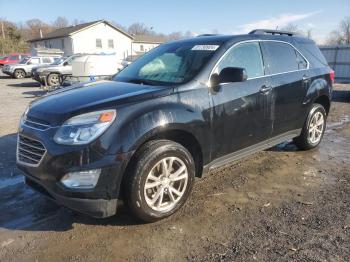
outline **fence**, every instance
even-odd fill
[[[350,45],[336,45],[332,46],[320,46],[320,49],[322,52],[331,68],[335,71],[335,81],[339,83],[350,83]]]

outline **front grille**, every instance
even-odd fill
[[[25,125],[30,127],[36,129],[43,131],[44,131],[50,128],[50,125],[48,123],[37,119],[29,116],[28,116],[24,119],[24,123]]]
[[[42,143],[36,140],[34,140],[30,138],[20,135],[18,136],[17,149],[17,161],[23,164],[31,166],[38,166],[39,164],[46,152],[46,149]]]

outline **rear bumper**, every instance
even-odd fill
[[[104,199],[88,199],[67,197],[62,195],[57,194],[54,192],[48,189],[42,184],[37,180],[32,177],[26,176],[25,183],[31,187],[35,190],[41,193],[46,196],[50,199],[59,204],[67,207],[71,209],[88,215],[93,217],[100,218],[108,217],[113,215],[116,213],[117,203],[117,199],[112,199],[108,200]]]

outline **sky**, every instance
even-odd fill
[[[297,25],[302,31],[312,30],[312,35],[315,40],[322,43],[326,38],[329,32],[336,29],[341,19],[350,15],[350,0],[246,0],[242,1],[228,0],[205,1],[187,0],[155,0],[151,1],[133,0],[126,1],[110,0],[54,0],[0,0],[0,18],[16,22],[24,22],[29,19],[38,18],[46,22],[52,22],[59,16],[64,16],[70,21],[76,19],[87,22],[102,19],[113,21],[126,27],[135,22],[140,22],[150,27],[156,32],[169,33],[177,31],[190,31],[196,34],[217,32],[225,34],[247,33],[254,28],[271,28],[282,27],[290,23]]]

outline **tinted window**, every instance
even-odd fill
[[[254,42],[252,43],[246,43],[240,44],[231,49],[224,57],[220,62],[215,70],[215,73],[220,73],[223,68],[230,67],[238,67],[245,68],[247,72],[248,78],[257,77],[264,75],[263,64],[260,47],[259,43]]]
[[[287,72],[291,71],[298,70],[298,65],[296,57],[295,49],[291,46],[288,44],[276,42],[265,42],[264,45],[266,49],[268,62],[269,73],[272,74]]]
[[[303,54],[308,60],[311,64],[312,67],[323,67],[328,65],[327,61],[326,60],[323,55],[319,49],[315,44],[311,43],[308,43],[304,44],[300,44],[298,45],[300,48]]]

